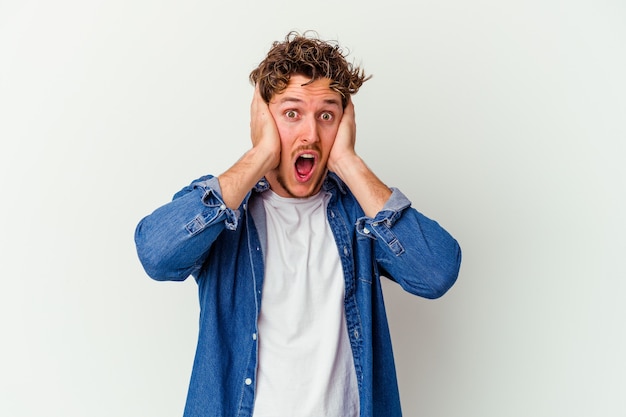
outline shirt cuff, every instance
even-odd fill
[[[380,239],[397,255],[403,253],[404,249],[391,229],[395,223],[401,216],[403,211],[411,206],[411,202],[401,191],[396,188],[391,188],[392,193],[381,211],[373,218],[365,216],[358,219],[356,225],[356,229],[358,234],[374,239]]]
[[[240,211],[231,209],[226,206],[222,198],[220,185],[217,177],[207,176],[196,181],[191,184],[191,188],[201,190],[203,193],[201,200],[204,205],[216,211],[213,220],[220,220],[224,216],[225,227],[230,230],[236,230],[238,226],[238,222],[240,217]],[[193,229],[198,227],[203,228],[211,224],[213,222],[201,222],[205,224],[197,224],[198,218],[189,223],[196,223]]]

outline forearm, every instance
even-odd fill
[[[247,152],[230,168],[218,177],[223,200],[227,207],[231,209],[237,209],[247,194],[254,186],[275,164],[275,155],[270,151],[266,150],[262,147],[254,147]]]
[[[382,210],[392,193],[390,189],[375,175],[358,155],[352,154],[344,157],[333,164],[333,170],[349,188],[368,217],[374,218],[378,212]]]

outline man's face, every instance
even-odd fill
[[[281,144],[281,153],[279,166],[268,173],[266,177],[273,191],[283,197],[306,197],[316,194],[320,189],[325,176],[328,158],[336,136],[343,113],[341,95],[329,88],[330,79],[319,79],[310,84],[301,86],[311,79],[301,75],[292,75],[286,89],[279,94],[275,94],[270,101],[269,108],[278,128]]]

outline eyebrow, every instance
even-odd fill
[[[285,97],[281,99],[280,98],[279,104],[292,103],[303,103],[304,101],[298,98],[292,97]],[[324,99],[323,102],[328,105],[342,106],[339,100],[333,98],[331,99]]]

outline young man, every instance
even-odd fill
[[[251,108],[251,149],[227,171],[216,177],[208,175],[195,181],[175,195],[173,200],[142,220],[137,228],[135,239],[140,260],[148,274],[156,280],[183,280],[193,274],[199,287],[200,311],[199,338],[184,416],[309,417],[392,417],[401,415],[393,355],[379,276],[389,277],[411,293],[428,298],[441,297],[456,281],[462,255],[458,244],[444,229],[412,208],[408,199],[398,190],[385,186],[355,153],[356,130],[354,108],[350,98],[367,79],[362,70],[349,64],[336,44],[291,32],[283,42],[275,42],[265,59],[249,76],[255,87]]]

